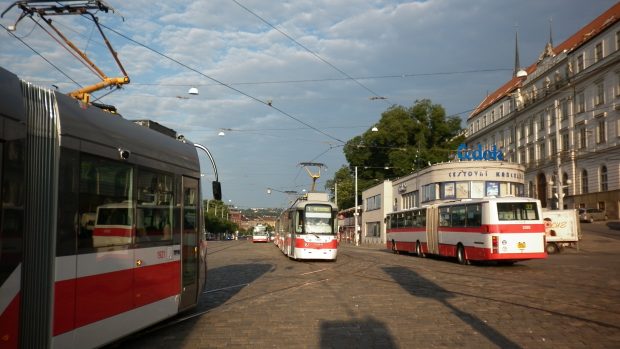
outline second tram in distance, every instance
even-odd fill
[[[308,259],[337,260],[338,243],[336,233],[336,226],[337,206],[329,200],[327,193],[310,192],[296,200],[289,208],[282,212],[276,223],[276,244],[284,254],[293,259]]]
[[[510,264],[522,260],[546,258],[545,245],[545,229],[542,218],[540,200],[525,198],[506,197],[504,198],[488,198],[441,203],[420,208],[395,212],[387,214],[387,248],[397,253],[401,251],[415,253],[421,257],[430,254],[451,257],[455,257],[460,264],[467,264],[471,261],[497,261],[503,264]]]

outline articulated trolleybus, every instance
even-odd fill
[[[204,236],[200,194],[200,166],[197,149],[201,146],[135,123],[55,91],[35,87],[0,67],[0,348],[36,347],[41,348],[97,348],[197,305],[206,277],[206,241]]]
[[[387,247],[396,253],[402,251],[416,254],[421,257],[430,254],[457,258],[458,263],[467,264],[471,261],[495,261],[505,264],[511,264],[517,261],[532,259],[546,258],[545,245],[545,229],[542,219],[539,199],[505,197],[503,198],[486,198],[436,204],[420,208],[389,213],[387,217]]]
[[[276,223],[277,238],[275,242],[284,254],[293,259],[337,260],[338,243],[336,235],[336,224],[337,206],[328,200],[328,193],[309,192],[295,201],[288,209],[282,212]]]

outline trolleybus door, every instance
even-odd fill
[[[182,229],[182,237],[181,241],[182,247],[181,265],[182,279],[182,291],[181,296],[180,309],[184,309],[193,305],[196,303],[198,294],[198,255],[199,251],[198,240],[198,214],[197,210],[199,197],[198,184],[198,180],[191,178],[183,177],[183,196],[182,200],[183,204],[181,213],[182,217],[181,225]]]
[[[438,208],[439,207],[433,206],[427,208],[427,219],[426,217],[427,225],[426,231],[427,239],[427,245],[428,253],[433,254],[439,254],[438,241],[438,217],[439,213]]]

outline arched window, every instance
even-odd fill
[[[588,175],[587,170],[584,169],[582,172],[581,179],[581,193],[583,194],[588,193]]]
[[[602,166],[600,169],[600,191],[607,191],[608,189],[608,179],[607,170],[606,166]]]

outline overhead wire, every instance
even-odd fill
[[[322,57],[302,44],[282,30],[281,30],[250,9],[240,3],[236,0],[231,0],[236,4],[245,10],[250,13],[269,26],[283,35],[302,48],[317,58],[337,71],[343,75],[349,80],[353,81],[364,89],[372,94],[376,97],[381,97],[381,96],[351,76]],[[380,99],[385,100],[385,98],[383,97]],[[385,102],[389,104],[386,100]]]
[[[218,84],[236,92],[264,105],[269,107],[290,118],[327,137],[342,143],[346,143],[344,141],[323,131],[308,123],[273,105],[272,103],[264,101],[230,85],[201,72],[198,70],[151,47],[146,45],[123,34],[118,31],[103,24],[100,25],[119,36],[124,38],[129,41],[169,60],[210,80]]]
[[[4,29],[11,35],[36,54],[53,67],[63,75],[77,85],[77,86],[82,87],[84,87],[78,83],[78,82],[73,79],[66,73],[61,69],[50,61],[39,52],[28,44],[21,38],[17,36],[10,30],[3,25],[1,23],[0,26]]]

